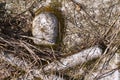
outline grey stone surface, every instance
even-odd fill
[[[94,47],[89,48],[82,51],[78,53],[72,55],[65,58],[63,58],[59,61],[57,62],[53,62],[49,64],[49,65],[42,69],[45,71],[49,71],[50,70],[54,71],[58,70],[56,71],[63,70],[64,70],[68,68],[73,67],[79,64],[81,64],[88,61],[88,60],[92,60],[93,59],[101,56],[102,55],[102,51],[98,46],[94,46]]]
[[[62,7],[61,9],[65,15],[66,19],[66,35],[64,39],[64,44],[67,45],[67,48],[75,48],[77,46],[82,45],[80,44],[85,43],[89,44],[90,42],[98,39],[98,37],[101,38],[106,31],[109,26],[113,24],[113,23],[119,15],[120,11],[120,4],[119,0],[88,0],[64,0],[66,1],[62,2]],[[74,3],[72,1],[78,2],[76,3],[80,5],[77,5]],[[113,26],[116,26],[120,24],[116,22],[117,23]],[[117,20],[120,21],[120,19]]]
[[[103,68],[103,64],[105,63],[105,59],[101,60],[104,62],[101,62],[97,70],[93,72],[89,75],[86,75],[86,76],[85,80],[95,80],[93,79],[102,80],[120,80],[120,72],[118,68],[117,69],[118,65],[117,65],[120,61],[120,54],[116,53],[115,54],[110,60],[107,64],[106,66],[105,64]]]
[[[102,37],[105,32],[106,32],[107,26],[110,26],[115,20],[118,16],[120,11],[119,6],[120,8],[120,4],[119,0],[85,0],[72,0],[80,4],[79,6],[74,3],[70,0],[60,0],[56,1],[48,0],[36,0],[35,2],[30,0],[25,1],[23,0],[13,0],[15,1],[10,0],[6,0],[7,6],[6,4],[6,9],[8,9],[8,12],[15,13],[13,14],[18,14],[24,11],[28,8],[34,3],[33,9],[33,13],[34,12],[43,7],[50,6],[52,2],[61,2],[62,4],[59,8],[62,12],[62,13],[65,18],[65,22],[66,32],[65,36],[63,40],[64,44],[67,48],[69,52],[70,48],[73,48],[80,45],[84,43],[90,43],[90,42]],[[118,22],[117,24],[119,24]],[[80,6],[82,7],[79,7]]]
[[[54,45],[56,43],[56,39],[58,35],[58,21],[55,15],[51,13],[47,12],[43,12],[41,13],[35,17],[33,21],[32,32],[33,36],[37,39],[34,39],[34,43],[36,44],[49,45]]]
[[[116,53],[112,59],[111,60],[108,66],[108,70],[110,71],[112,71],[107,74],[103,75],[103,78],[99,79],[100,80],[120,80],[120,71],[117,69],[116,68],[119,66],[117,65],[120,61],[120,54]],[[115,68],[117,70],[114,70]],[[106,71],[105,70],[105,72],[106,72]]]

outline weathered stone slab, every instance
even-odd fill
[[[59,61],[57,62],[53,62],[49,64],[44,68],[42,69],[45,71],[49,71],[50,70],[54,71],[58,70],[56,71],[63,70],[64,70],[68,68],[73,67],[76,65],[81,64],[88,61],[89,60],[91,60],[98,57],[102,55],[102,51],[98,46],[94,46],[94,47],[89,48],[82,51],[78,53],[72,55],[65,58],[63,58]]]

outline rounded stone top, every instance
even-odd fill
[[[34,18],[32,28],[32,34],[35,39],[33,40],[35,44],[50,45],[54,45],[56,43],[56,39],[58,35],[58,20],[56,16],[52,13],[48,12],[42,12]]]

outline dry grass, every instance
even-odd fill
[[[66,51],[65,45],[61,44],[56,47],[58,48],[55,48],[51,46],[39,46],[34,44],[32,40],[31,27],[31,23],[34,15],[32,11],[33,6],[37,5],[37,2],[34,3],[24,11],[14,16],[10,14],[7,13],[5,8],[5,4],[0,3],[0,79],[6,80],[13,79],[17,79],[17,78],[21,79],[23,78],[25,80],[29,78],[32,80],[41,80],[39,79],[43,77],[43,72],[45,75],[50,74],[43,71],[42,70],[43,67],[52,62],[58,60],[74,53],[82,50],[88,47],[90,47],[94,45],[100,45],[104,49],[104,53],[103,54],[99,59],[93,60],[92,65],[90,66],[86,66],[89,65],[89,62],[84,64],[76,65],[75,67],[68,69],[64,71],[56,72],[51,72],[51,74],[55,74],[59,76],[63,77],[68,80],[68,79],[79,80],[87,80],[86,78],[92,74],[99,66],[101,62],[103,62],[103,66],[101,70],[100,68],[100,72],[104,71],[104,67],[111,61],[111,59],[115,54],[115,53],[120,51],[120,24],[119,26],[120,20],[119,21],[120,14],[116,13],[116,16],[112,22],[107,24],[95,21],[86,10],[86,9],[79,4],[71,0],[74,4],[81,8],[81,9],[84,13],[83,17],[87,19],[85,20],[88,21],[88,24],[93,26],[88,30],[87,28],[79,29],[77,29],[83,37],[83,42],[75,47],[72,47],[71,51]],[[82,75],[78,73],[76,73],[78,69],[82,69],[85,71],[81,74],[85,74],[86,75]],[[102,76],[98,74],[95,78],[95,80],[96,80]],[[92,37],[88,38],[91,35],[86,35],[90,33],[91,33]],[[119,67],[112,70],[111,71],[120,69],[119,68]],[[70,22],[74,22],[71,18]],[[40,73],[35,74],[33,73],[37,73],[36,70]],[[75,26],[77,25],[73,23]],[[114,8],[114,7],[115,6],[111,7]],[[119,1],[118,4],[120,3]],[[28,13],[27,15],[25,14]],[[75,75],[72,74],[74,73]]]

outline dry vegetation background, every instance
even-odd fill
[[[120,54],[120,0],[0,0],[0,80],[42,80],[40,79],[47,80],[97,80],[103,76],[102,71],[105,74],[103,75],[108,74],[117,70],[119,70],[120,63],[117,63],[117,67],[106,72],[103,71],[105,70],[107,66],[109,69],[114,62],[115,53]],[[40,46],[33,43],[32,39],[33,39],[31,31],[32,21],[35,16],[35,15],[44,10],[53,12],[57,15],[60,22],[60,27],[61,27],[59,35],[60,35],[59,42],[56,46]],[[44,71],[44,67],[48,65],[52,62],[58,62],[62,59],[60,58],[65,58],[68,56],[73,55],[87,48],[95,46],[96,45],[97,45],[103,50],[103,54],[97,58],[94,59],[84,63],[75,65],[75,66],[64,70],[64,69],[59,71],[55,70],[53,71],[52,69],[47,71]],[[93,72],[98,72],[98,76],[92,77]],[[99,70],[100,65],[104,66],[100,69]],[[112,63],[109,65],[110,61]]]

